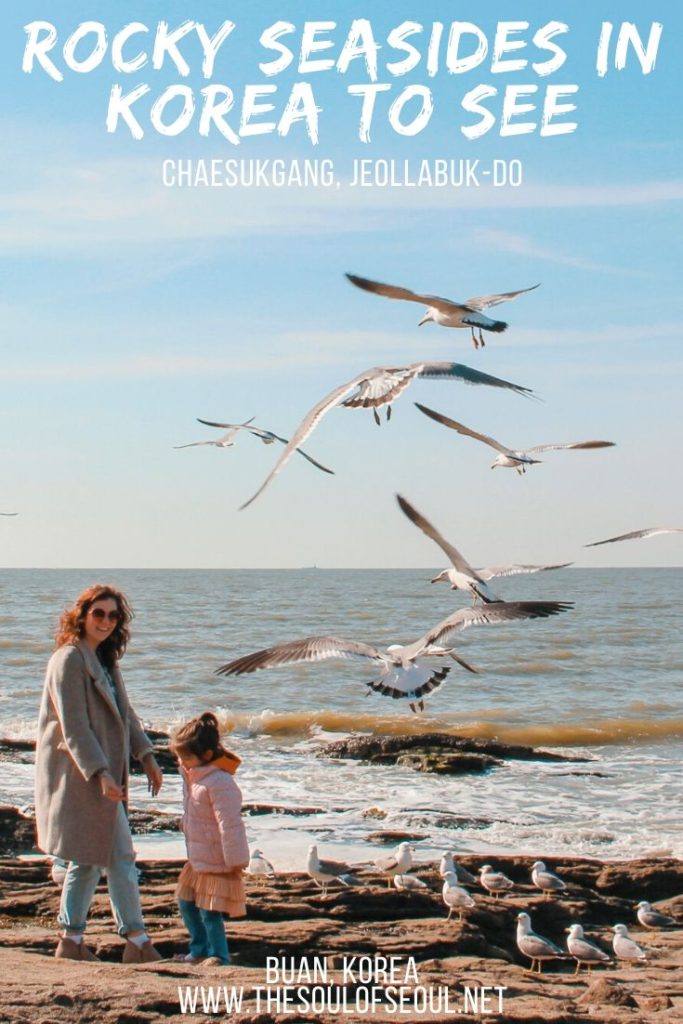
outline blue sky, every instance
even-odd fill
[[[405,20],[451,23],[453,7],[443,3],[296,3],[28,3],[4,15],[0,44],[4,151],[0,233],[2,335],[0,509],[21,515],[0,521],[0,564],[8,566],[435,566],[440,558],[398,512],[392,495],[400,490],[476,563],[578,559],[581,565],[683,565],[682,543],[676,536],[582,552],[583,543],[649,525],[683,526],[683,482],[678,461],[682,377],[680,264],[680,8],[674,3],[555,3],[495,2],[458,7],[457,17],[476,23],[492,39],[498,21],[529,21],[525,39],[551,19],[569,23],[566,64],[546,80],[527,70],[493,75],[489,58],[468,74],[427,77],[422,66],[399,81],[382,70],[388,30]],[[36,19],[55,23],[61,43],[85,19],[106,23],[109,39],[129,21],[202,21],[211,32],[227,17],[237,24],[219,56],[213,81],[227,83],[239,98],[245,83],[260,83],[258,36],[273,21],[334,21],[332,56],[337,57],[353,17],[369,18],[379,43],[380,79],[397,91],[410,83],[429,84],[435,101],[432,121],[416,138],[399,137],[388,125],[382,99],[369,144],[357,139],[358,102],[345,88],[367,79],[359,61],[347,74],[277,75],[277,116],[294,80],[310,80],[320,107],[320,143],[313,147],[299,124],[286,139],[272,134],[233,146],[215,134],[201,139],[194,121],[182,135],[164,139],[147,123],[142,141],[104,127],[110,86],[150,83],[152,99],[178,81],[200,91],[199,48],[186,45],[193,73],[184,80],[173,69],[119,75],[107,55],[98,70],[56,83],[41,71],[21,73],[25,25]],[[165,189],[160,182],[163,159],[333,159],[340,177],[347,179],[353,158],[522,160],[525,181],[519,189]],[[366,367],[428,359],[453,359],[531,387],[544,403],[454,383],[418,382],[397,402],[391,424],[377,429],[369,413],[333,409],[305,445],[310,453],[337,471],[329,478],[295,458],[251,508],[235,511],[267,474],[278,453],[246,435],[234,449],[172,449],[174,445],[214,436],[194,418],[255,422],[287,436],[317,399]],[[481,84],[578,84],[575,134],[501,138],[496,129],[471,142],[461,134],[463,94]],[[540,289],[497,311],[511,326],[475,353],[467,332],[417,325],[421,307],[368,296],[346,283],[345,270],[457,299],[541,283]],[[615,440],[617,448],[595,453],[552,452],[525,477],[489,470],[492,452],[421,417],[415,399],[513,446],[598,437]],[[655,71],[643,76],[636,61],[599,79],[594,62],[601,22],[629,20],[646,35],[653,20],[664,25]],[[540,59],[532,45],[521,55]]]

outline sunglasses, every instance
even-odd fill
[[[89,610],[93,618],[99,621],[102,621],[106,619],[110,622],[118,622],[120,618],[120,613],[117,611],[112,611],[106,612],[103,608],[96,607]]]

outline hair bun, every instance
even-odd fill
[[[218,720],[215,714],[211,712],[204,712],[200,717],[200,722],[204,725],[209,725],[218,728]]]

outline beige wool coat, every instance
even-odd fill
[[[36,755],[36,800],[37,845],[42,851],[66,860],[106,867],[110,861],[117,804],[103,796],[96,774],[105,769],[127,790],[129,754],[140,760],[153,748],[129,702],[119,668],[115,667],[112,672],[120,709],[116,706],[101,665],[94,652],[84,643],[59,647],[48,662],[39,716]]]

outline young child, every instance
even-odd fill
[[[182,917],[190,936],[189,953],[176,959],[191,963],[200,962],[227,965],[230,959],[222,914],[237,917],[245,914],[245,892],[242,870],[250,861],[244,825],[241,816],[242,797],[233,775],[240,763],[239,757],[224,749],[220,741],[217,717],[208,711],[178,728],[171,740],[171,749],[177,758],[184,781],[184,813],[181,825],[185,836],[188,860],[181,871],[175,893]]]

